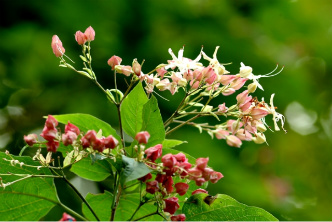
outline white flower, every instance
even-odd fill
[[[286,132],[285,128],[284,130],[285,117],[281,114],[275,111],[275,108],[273,103],[273,99],[275,94],[272,94],[270,100],[270,105],[269,107],[266,103],[265,106],[265,107],[273,116],[272,118],[274,123],[274,127],[276,131],[280,131],[280,129],[277,124],[277,122],[281,121],[281,128]],[[264,119],[263,122],[265,123]]]
[[[178,73],[182,76],[186,72],[191,69],[192,70],[203,67],[202,66],[202,64],[198,62],[201,58],[201,54],[199,54],[195,60],[193,60],[183,57],[183,54],[184,48],[180,49],[178,53],[178,57],[176,57],[171,48],[168,50],[170,55],[172,56],[172,59],[173,60],[169,61],[169,65],[166,65],[165,68],[166,69],[172,68],[173,69],[177,67],[180,70],[176,73]]]
[[[221,65],[217,59],[217,52],[219,48],[219,46],[217,46],[214,52],[213,57],[213,58],[208,57],[203,51],[201,52],[203,56],[204,59],[209,61],[211,66],[212,66],[214,70],[217,74],[221,75],[229,73],[225,68],[223,65]]]
[[[283,69],[283,66],[282,68],[279,72],[275,73],[274,73],[278,67],[278,64],[276,67],[273,71],[267,74],[261,75],[254,75],[252,72],[252,68],[249,66],[245,66],[244,63],[241,62],[240,72],[239,75],[244,78],[249,78],[247,79],[253,80],[253,81],[257,87],[264,91],[263,87],[259,84],[258,79],[264,77],[271,77],[279,74]]]

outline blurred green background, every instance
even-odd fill
[[[63,42],[67,55],[76,61],[76,67],[81,67],[79,55],[81,49],[75,42],[74,35],[77,30],[84,31],[90,24],[96,32],[96,38],[92,45],[93,66],[100,82],[107,88],[113,88],[113,74],[106,61],[114,54],[123,58],[123,64],[131,64],[133,57],[144,62],[143,73],[170,59],[168,48],[176,52],[185,44],[185,57],[196,58],[203,44],[205,53],[212,55],[216,46],[220,45],[218,56],[219,62],[233,62],[225,68],[237,74],[241,62],[253,67],[255,74],[269,73],[278,64],[286,67],[277,77],[260,79],[265,91],[256,91],[255,95],[268,99],[272,93],[276,93],[275,102],[279,112],[285,114],[287,134],[280,132],[266,132],[269,146],[244,143],[240,149],[228,147],[224,141],[212,140],[208,134],[199,134],[197,129],[186,127],[170,135],[170,138],[185,139],[189,142],[177,148],[196,157],[209,156],[211,166],[226,176],[219,183],[208,186],[210,194],[223,193],[231,196],[243,203],[264,208],[281,220],[332,220],[332,98],[331,94],[332,54],[332,2],[328,0],[311,1],[307,0],[256,1],[234,0],[223,1],[203,0],[170,0],[166,1],[148,0],[135,1],[67,0],[46,1],[40,0],[5,0],[1,2],[0,13],[0,151],[7,149],[16,155],[24,145],[23,135],[33,132],[40,132],[44,123],[43,116],[50,114],[89,113],[110,123],[115,128],[119,128],[115,108],[107,102],[103,94],[87,79],[69,70],[58,67],[59,61],[51,51],[51,36],[57,34]],[[170,101],[158,99],[165,119],[175,108],[178,97],[170,97],[169,93],[163,93]],[[98,192],[94,184],[86,181],[77,183],[83,189]],[[54,209],[45,219],[57,220],[62,209]],[[68,205],[79,209],[79,201],[67,196]],[[66,198],[66,187],[57,181],[58,190],[62,193],[60,198]]]

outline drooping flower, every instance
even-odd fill
[[[56,57],[64,56],[63,55],[65,52],[65,48],[63,46],[61,41],[57,35],[53,35],[52,40],[51,46],[54,54],[55,54]]]

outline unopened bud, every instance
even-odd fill
[[[75,34],[75,39],[79,45],[83,45],[86,41],[87,39],[86,35],[80,31],[77,31]]]
[[[255,92],[256,88],[257,90],[257,84],[258,83],[254,82],[248,85],[248,93],[252,93]]]
[[[264,134],[262,133],[257,133],[256,137],[253,137],[252,140],[257,144],[261,144],[265,142],[266,142],[266,138]]]
[[[87,39],[87,41],[93,41],[95,38],[95,32],[94,30],[90,25],[85,31],[84,33]]]
[[[133,72],[134,72],[136,76],[140,76],[141,74],[141,66],[137,61],[135,58],[132,65]]]
[[[120,65],[122,61],[122,58],[119,57],[115,55],[114,55],[108,60],[107,64],[108,62],[108,65],[112,67],[112,70],[114,70],[116,65]]]

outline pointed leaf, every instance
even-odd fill
[[[162,143],[163,148],[172,148],[176,146],[180,145],[184,143],[187,143],[187,141],[183,141],[170,139],[165,139]]]
[[[59,204],[55,187],[53,182],[53,178],[39,177],[34,177],[20,181],[8,186],[4,189],[0,187],[0,198],[1,202],[0,207],[0,221],[36,221],[44,216],[57,204]],[[6,174],[9,172],[19,174],[52,175],[48,168],[42,168],[38,171],[37,168],[27,167],[23,165],[22,168],[18,165],[13,166],[2,158],[11,159],[4,153],[0,151],[0,174]],[[18,157],[12,156],[13,158],[25,163],[26,164],[39,166],[40,164],[29,157]],[[24,177],[12,176],[1,176],[4,184]]]
[[[226,195],[220,194],[213,197],[204,193],[191,196],[185,203],[181,211],[186,215],[186,220],[191,221],[212,221],[216,220],[221,221],[278,221],[275,217],[266,211],[260,208],[256,207],[251,207],[244,204],[240,203],[234,199]]]
[[[92,164],[93,160],[91,158],[87,157],[72,165],[74,166],[71,167],[71,171],[81,177],[89,180],[96,181],[101,181],[105,180],[108,176],[112,175],[112,171],[111,160],[109,159],[98,160],[94,160],[94,163]]]
[[[129,135],[134,138],[136,134],[137,133],[141,130],[143,121],[142,118],[143,106],[148,100],[148,99],[142,86],[142,85],[141,81],[136,86],[128,95],[123,101],[121,107],[121,115],[122,125],[125,132]]]
[[[138,163],[135,159],[127,157],[123,155],[122,156],[122,161],[124,165],[124,171],[122,177],[122,182],[123,184],[130,181],[137,179],[144,176],[150,172],[153,171],[147,167],[145,163],[139,162]]]
[[[163,122],[158,105],[157,99],[153,96],[152,96],[150,100],[144,105],[142,117],[143,117],[143,122],[142,126],[141,131],[148,131],[150,135],[150,138],[146,147],[150,147],[159,144],[163,142],[165,138],[165,130]]]

